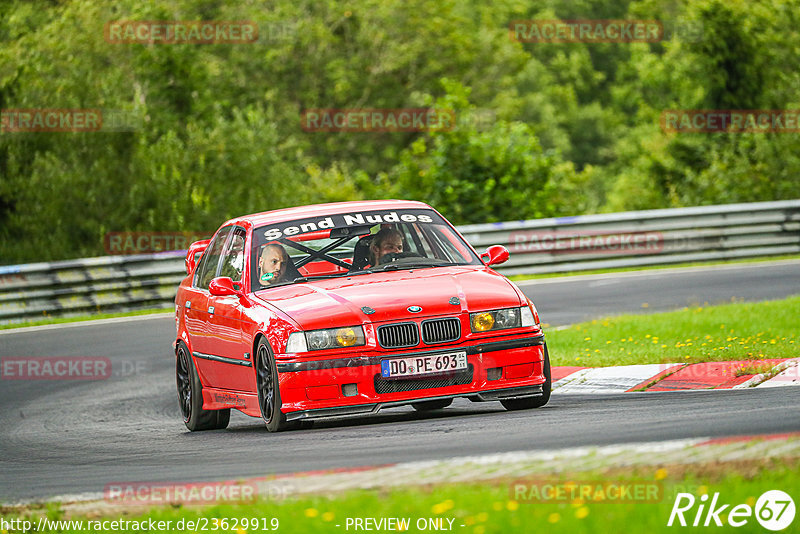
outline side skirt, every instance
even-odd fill
[[[251,394],[235,391],[212,388],[203,388],[203,408],[213,410],[230,408],[237,409],[250,416],[257,417],[261,417],[260,409],[257,394]]]

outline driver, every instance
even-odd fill
[[[288,254],[283,246],[277,243],[273,243],[265,246],[262,250],[259,262],[259,280],[262,286],[264,286],[280,282],[285,275],[289,259]]]
[[[401,233],[397,230],[393,228],[383,228],[375,234],[371,242],[370,249],[370,264],[374,267],[380,264],[382,259],[386,254],[403,252],[403,238]]]

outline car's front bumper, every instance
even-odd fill
[[[544,382],[544,335],[516,335],[446,346],[435,349],[362,353],[346,357],[311,360],[306,357],[292,357],[288,355],[277,355],[277,368],[279,375],[282,409],[290,420],[374,413],[384,408],[428,400],[463,397],[476,401],[498,400],[541,395]],[[468,370],[443,374],[394,379],[381,378],[381,359],[465,351],[467,355]]]
[[[374,414],[383,409],[431,400],[465,397],[473,401],[495,401],[543,395],[542,385],[506,388],[502,389],[467,393],[431,396],[422,398],[369,404],[361,404],[338,407],[313,409],[291,412],[286,415],[287,421],[306,419],[315,419],[331,417],[337,417]]]

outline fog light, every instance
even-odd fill
[[[344,384],[342,387],[342,393],[344,397],[352,397],[358,395],[357,384],[353,383],[354,384]]]
[[[495,320],[491,313],[478,313],[472,315],[472,325],[473,331],[481,332],[490,330],[494,326]]]
[[[339,346],[343,347],[347,347],[354,346],[358,340],[356,332],[353,328],[347,327],[349,328],[341,328],[337,330],[336,334],[336,338]]]
[[[501,378],[502,374],[502,367],[498,367],[494,368],[491,368],[487,370],[487,380],[491,381],[494,380],[498,380]]]

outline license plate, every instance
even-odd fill
[[[467,369],[467,355],[465,351],[441,354],[385,359],[381,361],[381,374],[383,378],[391,378],[432,374],[436,374]]]

